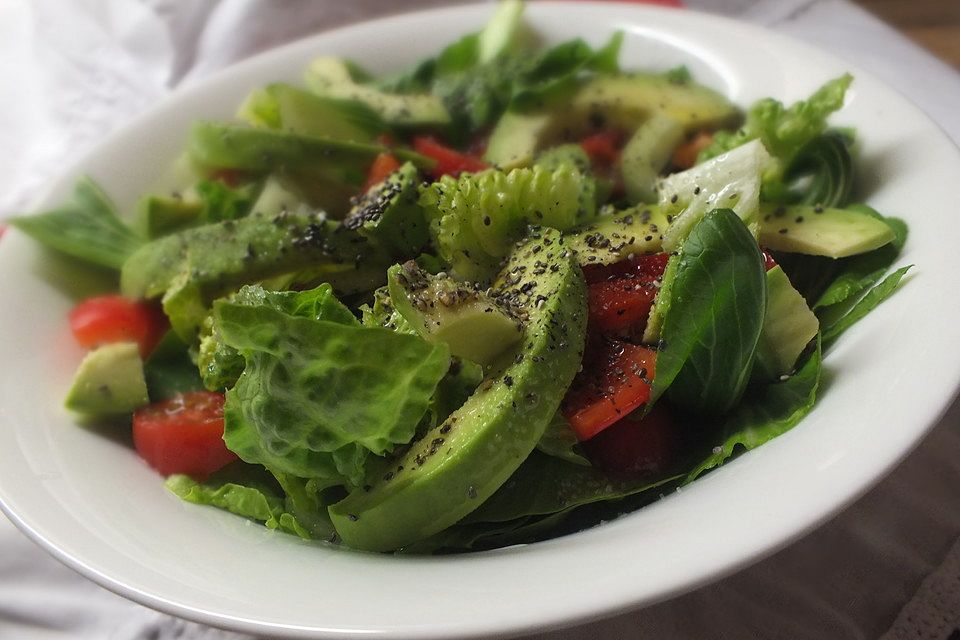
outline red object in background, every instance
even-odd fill
[[[763,256],[765,270],[768,271],[774,267],[778,266],[776,261],[772,254],[765,248],[761,248],[762,258]]]
[[[619,133],[604,131],[587,136],[580,141],[580,145],[590,158],[593,166],[598,169],[609,169],[620,162],[622,137]]]
[[[655,373],[656,352],[648,348],[609,338],[596,338],[588,347],[584,356],[583,369],[575,378],[563,401],[562,411],[581,441],[590,439],[646,402],[650,396],[650,385]]]
[[[701,131],[696,134],[678,147],[674,152],[672,159],[673,164],[681,169],[688,169],[694,166],[701,151],[707,147],[712,143],[714,136],[712,132]]]
[[[132,341],[139,344],[141,357],[147,357],[168,329],[168,321],[162,311],[157,307],[142,301],[136,301],[117,295],[106,295],[87,299],[76,305],[69,314],[69,321],[72,333],[79,344],[89,349],[104,344],[125,341]]]
[[[223,412],[225,395],[219,393],[199,391],[179,395],[171,399],[144,407],[133,414],[132,425],[134,445],[137,452],[149,465],[165,476],[181,473],[201,480],[239,458],[227,448],[223,440],[224,426]]]
[[[0,224],[0,238],[1,240],[7,230],[7,226],[3,224]]]
[[[661,474],[668,470],[680,448],[680,439],[677,427],[668,408],[658,403],[641,419],[636,413],[620,420],[581,445],[591,462],[599,467],[611,471],[636,474]]]
[[[435,180],[445,175],[456,177],[465,172],[476,172],[488,168],[488,164],[478,157],[462,153],[444,145],[431,136],[418,136],[413,139],[413,147],[416,152],[436,160],[437,164],[430,173]]]
[[[401,166],[398,160],[389,152],[384,152],[377,155],[370,168],[363,188],[364,192],[368,191],[371,187],[381,182]]]
[[[244,171],[237,169],[218,169],[212,173],[212,178],[220,181],[229,187],[234,188],[241,184],[245,181],[247,176]]]

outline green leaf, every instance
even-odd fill
[[[591,466],[590,462],[583,454],[580,448],[578,439],[570,424],[562,414],[558,412],[547,426],[546,430],[537,445],[537,449],[544,454],[560,459],[573,464],[584,466]]]
[[[868,291],[866,295],[854,305],[848,313],[832,323],[823,327],[823,341],[831,342],[864,317],[881,303],[892,295],[897,289],[903,277],[913,265],[908,265],[893,272],[877,285]]]
[[[157,402],[184,393],[201,390],[204,388],[196,366],[190,358],[187,345],[172,331],[168,331],[144,362],[144,375],[151,402]]]
[[[763,322],[766,305],[766,279],[762,257],[753,237],[734,212],[722,209],[709,212],[691,232],[682,248],[671,288],[670,305],[665,317],[661,334],[662,343],[652,390],[653,401],[666,391],[675,405],[690,413],[721,414],[735,406],[746,386]]]
[[[119,219],[113,204],[102,190],[90,178],[84,177],[75,186],[72,200],[61,207],[36,215],[16,217],[9,219],[10,224],[44,245],[63,253],[96,265],[119,270],[128,257],[143,244],[143,240]]]
[[[754,139],[760,139],[769,152],[780,161],[782,169],[788,166],[802,147],[824,132],[828,116],[843,106],[846,92],[853,79],[848,73],[824,84],[806,100],[799,101],[787,108],[780,102],[771,98],[762,99],[752,105],[748,111],[744,125],[736,133],[718,132],[712,144],[701,152],[698,162],[712,158]]]
[[[246,366],[236,385],[227,394],[225,410],[225,442],[244,460],[262,464],[269,469],[333,484],[361,484],[367,454],[382,455],[411,439],[436,387],[449,368],[447,347],[384,329],[362,327],[289,315],[265,305],[254,306],[218,301],[213,309],[223,342],[243,354]]]
[[[251,306],[266,306],[290,315],[354,325],[359,324],[350,310],[337,300],[330,285],[325,283],[311,290],[297,292],[293,291],[278,292],[266,290],[259,286],[246,286],[227,299],[232,303]],[[244,359],[237,350],[223,341],[214,315],[209,315],[202,324],[198,361],[198,367],[205,387],[210,390],[223,390],[233,386],[244,369]]]
[[[691,482],[708,470],[718,466],[731,457],[738,447],[751,450],[788,431],[809,413],[814,404],[821,377],[821,341],[818,336],[815,349],[795,373],[785,380],[751,389],[737,408],[724,422],[717,446],[685,476],[684,484]]]
[[[203,207],[197,222],[203,224],[239,219],[249,214],[260,189],[260,184],[249,184],[234,188],[228,186],[219,180],[205,180],[199,182],[195,188]]]

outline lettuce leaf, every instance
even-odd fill
[[[430,344],[417,337],[378,328],[361,327],[355,320],[350,324],[291,315],[266,304],[252,305],[220,300],[214,305],[214,319],[222,341],[242,354],[246,367],[234,387],[227,392],[224,438],[229,448],[249,462],[262,464],[271,470],[314,480],[323,485],[347,484],[355,487],[362,483],[368,454],[382,455],[411,440],[436,388],[450,366],[446,345]]]
[[[686,474],[684,484],[691,482],[708,470],[717,467],[734,455],[736,449],[751,450],[788,431],[810,412],[814,404],[821,377],[821,340],[818,335],[815,348],[795,373],[785,380],[751,389],[737,408],[725,421],[720,433],[719,444]]]
[[[872,288],[843,316],[824,326],[823,331],[823,340],[830,343],[838,337],[894,293],[899,286],[900,282],[912,265],[908,265],[893,272],[877,285]]]
[[[581,450],[577,437],[570,424],[562,414],[558,412],[549,424],[537,445],[537,449],[544,454],[581,466],[592,466]]]
[[[129,256],[143,244],[143,239],[139,236],[119,218],[112,202],[92,179],[85,177],[76,183],[72,200],[59,208],[36,215],[14,217],[9,220],[10,224],[42,244],[60,252],[98,266],[119,270]]]

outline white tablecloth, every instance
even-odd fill
[[[447,4],[441,1],[338,0],[185,0],[0,0],[0,217],[25,209],[39,196],[48,180],[92,147],[105,134],[185,82],[191,82],[251,54],[315,31],[408,7]],[[627,638],[789,638],[796,639],[925,638],[943,640],[960,638],[960,404],[956,404],[930,436],[892,475],[833,521],[765,561],[717,583],[665,603],[592,624],[537,636],[544,638],[620,637]],[[0,638],[31,640],[174,639],[207,640],[245,637],[172,618],[117,597],[50,559],[0,516]],[[960,139],[960,75],[861,10],[841,0],[687,0],[691,8],[737,16],[807,40],[872,71],[922,106],[956,141]]]

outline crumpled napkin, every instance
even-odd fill
[[[178,86],[198,81],[226,65],[272,46],[346,23],[408,9],[451,3],[447,0],[350,0],[209,0],[201,3],[170,0],[0,0],[0,217],[29,210],[51,180],[75,162],[108,133],[159,101]],[[613,637],[729,637],[852,638],[877,637],[889,628],[888,638],[926,637],[943,640],[960,624],[960,543],[955,543],[960,530],[960,405],[956,405],[934,433],[889,479],[828,525],[758,565],[717,583],[651,608],[540,637],[548,638]],[[176,619],[117,597],[54,561],[0,517],[0,636],[25,640],[72,639],[237,640],[248,637]],[[914,99],[956,139],[960,141],[960,83],[955,72],[845,0],[687,0],[688,7],[740,17],[810,41],[867,68]]]

